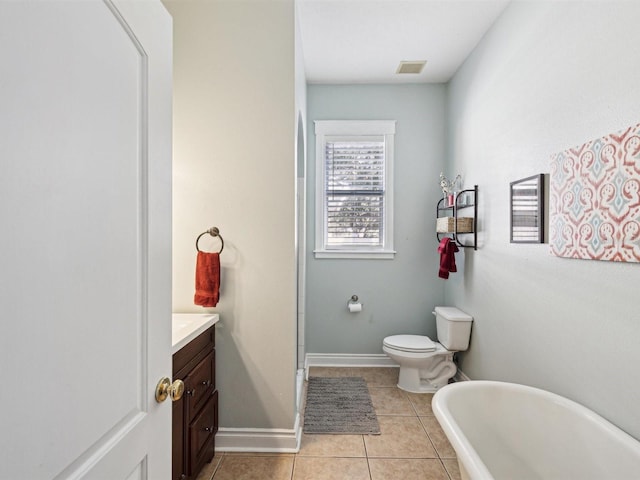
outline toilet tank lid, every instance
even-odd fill
[[[470,322],[474,318],[455,307],[439,306],[435,306],[435,314],[441,316],[446,319],[450,321],[465,321]]]

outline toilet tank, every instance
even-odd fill
[[[468,349],[473,318],[469,315],[454,307],[436,306],[434,313],[436,318],[437,334],[438,340],[448,351],[464,351]]]

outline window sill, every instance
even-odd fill
[[[396,252],[393,250],[364,250],[361,249],[357,250],[314,250],[315,259],[393,259]]]

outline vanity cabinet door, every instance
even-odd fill
[[[217,430],[217,426],[218,398],[217,391],[213,391],[209,396],[205,406],[189,426],[189,467],[188,469],[190,476],[199,471],[206,462],[210,461],[214,454],[214,436]]]
[[[215,387],[214,378],[214,364],[215,354],[212,350],[189,374],[184,380],[185,384],[187,407],[187,421],[191,422],[209,398]]]

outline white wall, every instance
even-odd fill
[[[217,381],[220,393],[220,427],[280,428],[292,429],[295,417],[296,279],[295,235],[295,128],[297,119],[295,86],[294,1],[183,1],[165,0],[174,21],[174,112],[173,309],[177,312],[215,311],[220,313],[221,323],[217,329]],[[215,309],[204,309],[193,305],[195,252],[194,242],[197,235],[215,224],[226,241],[221,258],[221,300]],[[219,248],[218,240],[208,237],[201,240],[201,248]]]
[[[640,386],[636,380],[640,363],[640,318],[638,296],[640,265],[566,259],[550,256],[548,245],[517,245],[509,243],[509,182],[548,170],[551,154],[638,123],[640,119],[640,61],[636,50],[640,42],[640,2],[534,2],[518,1],[512,3],[449,84],[448,153],[451,173],[462,172],[468,182],[479,184],[479,249],[464,254],[464,275],[452,275],[445,290],[446,300],[475,316],[470,350],[463,357],[462,368],[472,379],[498,379],[539,386],[581,402],[640,439]]]
[[[385,336],[402,333],[426,334],[435,338],[435,320],[430,311],[444,300],[444,281],[438,278],[439,257],[437,251],[438,242],[434,232],[436,203],[441,196],[437,178],[444,165],[444,140],[445,85],[308,85],[308,126],[307,239],[306,339],[308,353],[337,353],[382,354],[382,341]],[[396,120],[394,156],[394,247],[398,251],[393,260],[335,259],[315,259],[313,255],[315,236],[315,138],[313,122],[317,120]],[[346,305],[352,294],[358,295],[364,310],[356,314],[349,313]]]

